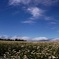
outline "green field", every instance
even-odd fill
[[[52,42],[27,42],[13,41],[0,41],[0,59],[59,59],[59,42],[58,41]]]

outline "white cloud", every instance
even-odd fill
[[[23,4],[29,4],[31,0],[9,0],[9,5],[18,5],[22,3]]]
[[[12,40],[18,39],[29,40],[30,40],[30,37],[24,36],[10,36],[2,35],[4,36],[0,36],[0,38],[5,39],[14,39]]]
[[[26,36],[12,36],[2,35],[4,36],[0,36],[0,38],[5,39],[13,39],[13,40],[17,39],[21,39],[29,41],[35,41],[46,40],[50,40],[46,37],[37,37],[33,38]],[[59,38],[53,38],[55,39],[51,39],[51,41],[58,41],[59,39]]]
[[[30,37],[23,36],[25,37],[21,37],[21,39],[28,40],[30,40]]]
[[[35,23],[34,21],[30,20],[26,20],[21,22],[22,23],[26,23],[30,24]]]
[[[23,23],[30,23],[28,24],[32,23],[36,23],[33,21],[36,20],[39,18],[39,19],[42,18],[43,18],[43,19],[48,21],[49,20],[53,20],[55,18],[51,17],[45,15],[45,11],[38,7],[36,6],[40,4],[47,5],[48,6],[49,5],[50,6],[56,3],[57,3],[58,0],[9,0],[9,5],[17,5],[24,4],[26,8],[26,9],[24,8],[26,13],[26,11],[33,16],[29,17],[27,20],[20,22]],[[31,6],[30,7],[30,5],[31,5]],[[23,5],[23,7],[24,7],[24,6]],[[26,6],[27,6],[28,7],[26,7]]]
[[[48,40],[48,38],[44,37],[37,37],[35,38],[31,39],[33,40]]]
[[[21,1],[22,0],[9,0],[9,5],[18,5]]]
[[[29,4],[29,3],[33,5],[33,6],[36,5],[43,4],[41,5],[50,6],[56,4],[59,0],[9,0],[9,4],[12,5],[17,5],[21,3],[24,4]]]
[[[57,0],[35,0],[35,3],[44,5],[45,6],[50,6],[54,5],[59,1]]]
[[[28,12],[31,13],[32,16],[36,18],[37,17],[42,16],[43,10],[42,10],[37,7],[31,7],[26,10],[30,11]]]
[[[29,7],[27,10],[28,13],[32,15],[32,16],[27,19],[27,20],[21,22],[24,23],[28,23],[28,24],[32,23],[36,23],[35,20],[43,18],[41,19],[43,19],[47,21],[54,20],[54,18],[50,16],[50,17],[45,15],[45,10],[43,10],[37,7]],[[51,23],[54,24],[56,23]]]
[[[48,38],[44,37],[37,37],[33,38],[26,36],[10,36],[2,35],[4,36],[0,36],[0,38],[5,39],[14,39],[12,40],[18,39],[29,40],[34,40],[32,41],[37,40],[48,40]]]
[[[32,15],[32,16],[27,19],[27,20],[20,22],[23,23],[29,23],[27,24],[37,23],[34,21],[43,16],[44,10],[41,9],[37,7],[29,7],[27,10],[28,13]]]
[[[31,37],[23,36],[13,36],[8,38],[13,39],[15,39],[13,40],[18,39],[29,40],[30,38]]]
[[[39,37],[33,38],[25,36],[19,37],[21,36],[14,36],[10,38],[13,39],[18,39],[29,40],[48,40],[48,38],[44,37]]]

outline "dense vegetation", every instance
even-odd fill
[[[23,39],[4,39],[0,38],[0,41],[27,41]]]
[[[21,41],[23,42],[17,41],[0,41],[0,59],[55,59],[59,59],[59,42],[25,42]],[[1,57],[2,57],[3,58],[1,58]]]

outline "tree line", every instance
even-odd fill
[[[23,39],[4,39],[0,38],[0,41],[27,41]]]

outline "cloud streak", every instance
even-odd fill
[[[9,0],[9,5],[16,5],[25,4],[25,5],[30,3],[31,0]]]
[[[9,5],[17,5],[22,1],[19,0],[9,0]]]
[[[35,38],[31,39],[33,40],[48,40],[48,38],[44,37],[37,37]]]
[[[18,39],[29,40],[29,41],[31,40],[35,41],[33,40],[48,40],[48,38],[44,37],[37,37],[33,38],[26,36],[9,36],[3,35],[5,36],[0,36],[0,38],[5,39],[12,39],[13,40]]]
[[[22,4],[25,5],[26,9],[25,8],[25,12],[27,12],[32,16],[30,17],[26,20],[25,21],[21,21],[21,23],[27,23],[28,24],[35,23],[35,20],[42,18],[45,20],[50,21],[48,20],[52,20],[55,19],[49,16],[46,16],[45,13],[45,11],[39,7],[37,7],[38,5],[51,6],[57,3],[59,1],[57,0],[9,0],[9,5],[18,5]],[[23,5],[23,7],[24,7],[24,6]]]
[[[47,6],[51,6],[57,3],[59,1],[57,0],[34,0],[39,4],[41,4]]]
[[[33,23],[38,19],[40,20],[41,18],[47,21],[54,20],[54,18],[50,16],[46,16],[45,13],[46,11],[38,7],[28,7],[27,12],[32,16],[30,17],[22,23],[30,23],[28,24]]]
[[[27,36],[11,36],[3,35],[1,36],[0,37],[2,39],[10,39],[14,40],[17,39],[21,39],[29,41],[39,41],[44,40],[42,41],[46,40],[49,40],[49,38],[45,37],[36,37],[32,38]],[[51,39],[50,41],[54,41],[59,40],[59,38],[53,38],[55,39]]]
[[[25,5],[28,4],[37,5],[41,4],[46,6],[50,6],[55,4],[58,3],[59,0],[9,0],[9,4],[12,5],[25,4]]]
[[[26,20],[24,21],[20,22],[22,23],[24,23],[27,24],[25,23],[29,24],[36,23],[34,21],[30,20]]]
[[[30,23],[28,24],[32,23],[36,23],[34,21],[43,16],[44,10],[41,9],[37,7],[29,7],[27,10],[27,12],[32,16],[28,18],[29,19],[22,22],[23,23]]]

